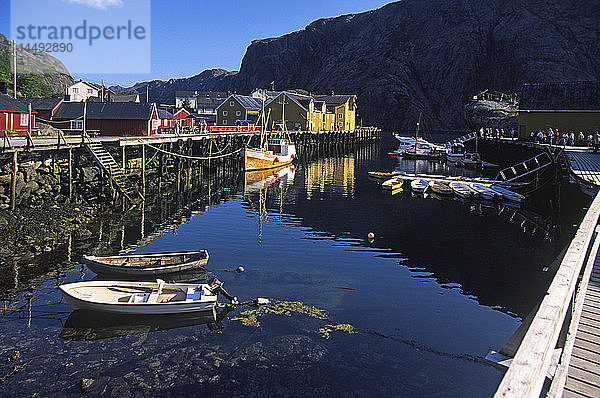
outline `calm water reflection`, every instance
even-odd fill
[[[312,153],[312,160],[268,175],[200,177],[176,194],[167,186],[157,186],[143,209],[135,209],[118,218],[109,214],[96,225],[95,242],[70,249],[74,257],[88,251],[105,254],[141,245],[140,251],[210,250],[209,272],[224,280],[229,291],[244,299],[269,296],[276,303],[265,311],[245,313],[246,309],[237,309],[213,323],[201,318],[137,319],[70,312],[55,289],[56,284],[95,277],[92,273],[58,256],[39,266],[45,271],[10,284],[16,293],[5,304],[0,352],[5,358],[19,350],[20,360],[3,365],[0,376],[12,374],[14,364],[25,366],[0,384],[1,395],[79,396],[81,378],[95,379],[88,392],[91,396],[234,396],[349,396],[491,396],[503,374],[481,360],[488,350],[501,347],[543,294],[552,275],[543,271],[552,261],[580,215],[586,199],[567,189],[564,195],[571,208],[564,208],[562,213],[542,211],[546,206],[533,203],[523,210],[506,206],[418,196],[405,192],[391,196],[367,178],[367,171],[398,168],[441,173],[444,165],[410,164],[385,156],[395,145],[390,139],[379,144],[332,156]],[[370,231],[376,235],[372,244],[365,238]],[[232,272],[242,264],[245,273]]]

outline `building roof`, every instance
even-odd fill
[[[40,111],[50,111],[54,109],[62,100],[61,98],[54,98],[32,97],[17,98],[26,108],[30,102],[32,105],[32,109]]]
[[[87,102],[87,119],[116,119],[120,120],[124,119],[135,120],[151,120],[154,105],[150,103],[143,103],[129,102],[125,103]],[[64,102],[60,107],[52,119],[74,119],[82,117],[85,103],[81,102]]]
[[[174,115],[168,111],[163,109],[158,109],[158,117],[162,119],[176,119]]]
[[[240,105],[246,109],[254,109],[252,110],[260,109],[262,106],[262,101],[256,98],[249,96],[248,96],[234,94],[230,97],[233,97]]]
[[[523,85],[521,90],[519,106],[519,110],[600,110],[600,81],[579,81],[577,82],[545,83],[528,83]]]
[[[23,104],[21,101],[15,99],[4,93],[0,93],[0,111],[9,111],[22,113],[23,112],[28,112],[28,106]]]
[[[139,94],[130,94],[126,95],[110,95],[110,102],[121,102],[119,103],[128,102],[139,102]]]
[[[354,95],[316,95],[314,96],[315,100],[324,101],[328,105],[334,105],[338,106],[343,104],[347,102],[353,98],[357,96]]]

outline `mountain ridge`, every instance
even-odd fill
[[[213,90],[246,93],[257,87],[269,87],[274,80],[276,90],[301,88],[316,93],[352,93],[358,95],[358,112],[364,123],[391,129],[413,129],[419,113],[423,113],[426,129],[466,129],[468,124],[462,107],[476,92],[487,89],[516,93],[524,82],[600,80],[600,2],[589,0],[576,1],[540,0],[405,0],[388,4],[376,10],[316,20],[301,30],[275,38],[253,40],[247,49],[238,72],[231,72],[220,69],[207,70],[189,78],[150,82],[150,99],[158,98],[173,103],[175,90]],[[133,89],[141,93],[147,83],[138,83]]]

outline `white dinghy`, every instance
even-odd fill
[[[499,193],[503,196],[503,198],[509,201],[517,203],[521,203],[525,201],[526,197],[525,196],[498,185],[491,185],[490,188],[495,191]]]
[[[449,186],[454,192],[457,196],[464,198],[473,198],[478,195],[477,194],[467,183],[457,181],[453,181],[448,184]]]
[[[424,179],[418,179],[411,181],[411,187],[414,192],[421,193],[426,191],[429,187],[429,181],[428,181]]]
[[[166,283],[160,279],[155,282],[94,281],[72,283],[59,286],[64,299],[73,309],[81,309],[126,314],[144,314],[149,315],[215,311],[218,294],[223,294],[233,302],[237,302],[237,298],[230,296],[222,287],[222,282],[215,279],[208,284],[196,283]]]
[[[476,183],[471,183],[470,186],[482,199],[491,200],[500,199],[502,198],[502,194],[492,189],[488,186],[482,184]]]

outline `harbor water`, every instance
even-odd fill
[[[504,373],[483,360],[489,350],[499,350],[543,296],[553,276],[551,264],[574,232],[590,200],[568,184],[561,188],[561,198],[552,197],[558,190],[550,187],[519,208],[508,204],[476,202],[412,193],[408,189],[393,196],[368,178],[368,171],[401,169],[408,172],[464,173],[441,164],[395,159],[386,155],[397,146],[390,134],[384,134],[381,142],[347,149],[319,150],[275,176],[238,176],[223,183],[217,175],[204,180],[201,192],[167,192],[118,217],[109,212],[92,226],[93,238],[48,256],[34,266],[16,265],[3,271],[4,309],[0,324],[1,341],[0,396],[82,396],[122,397],[179,396],[312,396],[477,397],[492,396]],[[61,299],[56,285],[97,277],[79,262],[82,254],[115,254],[124,249],[134,249],[139,253],[207,249],[211,255],[205,272],[180,277],[204,280],[210,275],[224,281],[226,289],[244,301],[266,296],[273,303],[260,308],[242,307],[221,313],[217,322],[202,316],[147,318],[109,316],[101,313],[73,312]]]

